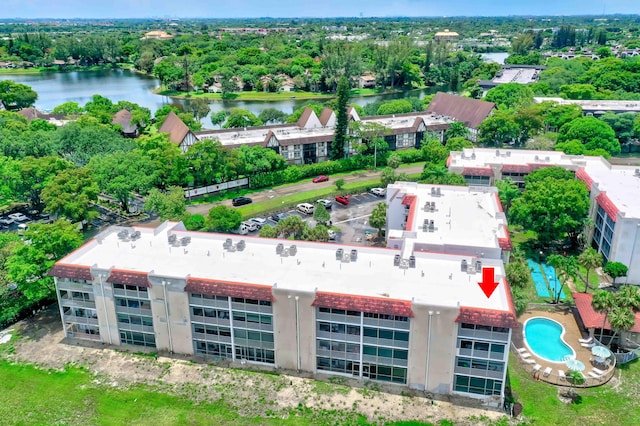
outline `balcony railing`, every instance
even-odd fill
[[[84,299],[64,298],[60,298],[60,305],[64,307],[81,308],[89,308],[96,309],[95,301],[85,301]]]
[[[148,294],[145,292],[140,292],[131,290],[119,289],[115,289],[114,287],[113,292],[114,296],[118,296],[122,297],[138,299],[143,300],[149,300]]]
[[[408,341],[395,340],[378,338],[365,336],[363,339],[363,343],[367,344],[371,344],[375,345],[392,347],[399,348],[408,349],[409,345],[408,346]]]
[[[204,341],[216,343],[224,343],[231,344],[231,337],[229,336],[216,335],[212,334],[201,333],[193,332],[193,339],[195,340]]]
[[[457,374],[461,374],[469,376],[473,376],[480,377],[496,379],[502,380],[503,376],[503,371],[485,370],[455,366],[454,371]]]
[[[126,323],[118,322],[118,328],[123,331],[132,331],[139,332],[155,334],[154,328],[153,326],[149,326],[137,324]]]
[[[214,318],[202,316],[198,316],[192,315],[191,318],[192,322],[204,324],[217,325],[228,327],[230,327],[230,320],[228,319]]]
[[[360,343],[360,335],[347,334],[343,333],[333,333],[322,331],[316,331],[316,337],[319,338],[336,341],[340,341],[356,343]]]
[[[84,317],[72,315],[64,315],[64,321],[68,323],[72,323],[90,325],[98,326],[99,324],[98,319],[96,318]]]

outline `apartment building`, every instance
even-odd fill
[[[497,259],[508,262],[512,246],[507,226],[507,221],[495,187],[425,185],[412,182],[397,182],[388,186],[386,194],[387,212],[387,247],[412,251],[434,252],[453,254],[472,254],[479,257]]]
[[[640,201],[637,196],[640,192],[640,167],[613,165],[602,157],[574,156],[555,151],[510,150],[498,149],[466,149],[461,152],[452,152],[448,160],[448,167],[451,172],[462,174],[469,185],[492,186],[496,181],[508,177],[524,188],[524,177],[533,171],[543,167],[558,166],[575,172],[576,176],[585,183],[590,192],[590,209],[589,216],[594,226],[586,229],[588,242],[603,255],[605,261],[614,261],[623,263],[629,268],[627,276],[620,280],[626,283],[640,285]]]
[[[341,244],[289,241],[186,231],[181,223],[167,222],[156,228],[133,228],[111,227],[57,263],[50,273],[55,279],[61,317],[67,337],[94,340],[114,345],[132,345],[235,363],[254,363],[275,368],[329,374],[390,383],[441,394],[458,394],[483,399],[486,404],[498,406],[503,402],[511,329],[518,325],[501,258],[485,257],[475,253],[452,254],[390,248],[358,247]],[[488,299],[478,285],[484,268],[493,268],[498,287]]]

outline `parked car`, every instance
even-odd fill
[[[370,191],[370,193],[379,197],[384,197],[386,194],[386,189],[377,187],[378,188],[372,188]]]
[[[29,217],[21,213],[15,213],[7,215],[9,216],[7,217],[13,220],[13,221],[22,222],[29,220]]]
[[[259,229],[256,223],[249,221],[245,221],[241,223],[240,228],[241,232],[245,232],[243,231],[250,232],[256,231]]]
[[[258,229],[261,229],[266,223],[266,219],[258,217],[256,218],[250,218],[249,221],[255,223]]]
[[[235,206],[240,206],[252,203],[252,199],[248,197],[239,197],[232,199],[232,205]]]
[[[326,209],[331,209],[332,205],[333,204],[331,200],[325,199],[319,199],[316,201],[318,204],[322,204]]]
[[[6,217],[1,217],[0,220],[0,224],[7,226],[13,224],[14,222],[14,220]]]
[[[289,216],[285,213],[276,213],[272,215],[271,218],[273,221],[278,222],[281,220],[282,220]]]
[[[335,231],[331,229],[329,229],[328,232],[329,240],[335,240],[337,235]]]
[[[317,183],[324,182],[329,180],[329,177],[325,175],[320,175],[316,177],[312,180],[313,183]]]
[[[296,210],[297,210],[308,215],[309,215],[313,214],[315,210],[315,206],[309,203],[301,203],[296,206]]]
[[[347,205],[349,204],[350,196],[348,195],[340,195],[335,197],[336,202],[341,203],[339,204]]]

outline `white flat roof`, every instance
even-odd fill
[[[496,279],[500,284],[490,299],[486,297],[477,283],[481,280],[482,273],[461,272],[461,260],[466,259],[472,266],[475,259],[470,257],[427,253],[415,253],[417,267],[403,269],[394,265],[394,256],[399,250],[381,248],[346,246],[340,244],[268,239],[233,235],[182,231],[182,224],[166,222],[158,228],[134,228],[142,233],[136,243],[121,241],[117,235],[123,228],[113,226],[58,263],[108,269],[112,268],[143,272],[151,272],[155,275],[174,277],[191,277],[243,283],[258,284],[303,291],[317,291],[396,299],[449,307],[460,306],[509,311],[510,307],[504,282],[499,280],[504,276],[502,261],[482,259],[483,265],[495,268]],[[276,254],[277,243],[297,246],[297,255],[284,257]],[[241,239],[247,243],[243,251],[230,251],[223,249],[223,242],[230,237],[235,244]],[[353,248],[358,252],[356,261],[336,261],[337,248],[343,248],[347,256]],[[170,234],[176,234],[179,241],[184,236],[191,236],[191,242],[186,246],[172,247],[167,240]]]
[[[393,197],[395,191],[399,194],[413,195],[417,196],[414,216],[411,228],[406,230],[416,231],[416,242],[428,244],[499,248],[498,237],[503,238],[507,236],[505,229],[507,223],[506,218],[497,202],[497,189],[493,187],[479,187],[428,185],[423,185],[410,182],[398,182],[388,186],[387,192]],[[423,232],[423,224],[425,220],[434,220],[435,232]],[[424,207],[426,202],[435,202],[435,212],[425,211]],[[431,194],[432,189],[439,189],[442,196],[435,196]],[[396,196],[395,204],[400,204],[402,200]]]
[[[404,128],[413,126],[416,119],[420,116],[424,121],[426,126],[451,123],[456,120],[449,117],[439,115],[415,113],[416,114],[404,114],[396,116],[380,116],[364,117],[360,120],[363,122],[374,122],[382,125],[390,129]]]
[[[256,128],[249,127],[245,129],[244,128],[230,129],[227,131],[214,131],[208,132],[206,131],[195,133],[199,140],[212,139],[216,139],[220,141],[223,146],[251,143],[263,143],[269,131],[273,132],[279,141],[283,141],[302,138],[333,135],[334,131],[333,127],[324,127],[305,129],[293,124],[290,126],[279,126],[271,128],[264,127]]]
[[[466,149],[461,152],[452,152],[450,158],[449,165],[452,170],[457,170],[467,167],[488,167],[492,165],[525,165],[534,164],[557,165],[574,171],[582,167],[598,186],[599,192],[604,192],[626,218],[640,218],[640,176],[636,175],[637,167],[612,165],[602,157],[584,156],[572,156],[556,151],[547,151],[491,149]]]
[[[534,97],[534,101],[538,103],[549,101],[555,102],[561,105],[568,105],[572,104],[576,105],[580,105],[584,110],[595,111],[601,110],[605,112],[609,110],[623,111],[636,112],[640,111],[640,101],[628,100],[567,100],[556,97]]]
[[[535,69],[531,68],[510,68],[502,70],[502,75],[498,77],[493,78],[492,82],[501,83],[510,83],[512,82],[524,84],[535,82],[535,76],[539,71]]]

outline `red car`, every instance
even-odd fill
[[[350,196],[348,195],[341,195],[335,197],[336,202],[341,203],[339,204],[347,205],[349,204]]]
[[[324,182],[329,180],[329,177],[324,175],[321,175],[314,178],[313,178],[312,182],[315,183]]]

